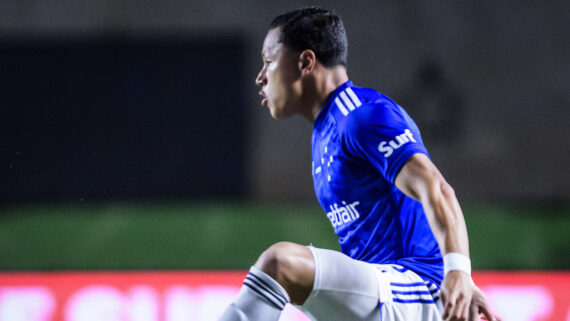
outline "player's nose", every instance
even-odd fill
[[[264,69],[262,69],[257,76],[255,81],[257,86],[264,86],[266,83],[266,79],[264,71]]]

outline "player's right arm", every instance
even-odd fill
[[[421,139],[418,128],[399,106],[384,96],[380,96],[372,104],[364,104],[347,115],[346,119],[341,117],[339,123],[344,124],[344,144],[348,154],[369,161],[379,172],[384,177],[408,196],[422,203],[428,222],[443,255],[453,253],[450,257],[469,262],[469,250],[467,232],[462,212],[453,190],[430,159]],[[467,320],[475,291],[477,296],[475,310],[488,311],[485,299],[480,300],[479,294],[471,284],[470,271],[466,272],[454,268],[445,275],[441,288],[441,296],[444,307],[443,319],[448,320]]]
[[[395,185],[408,196],[421,202],[432,231],[438,242],[441,251],[444,256],[449,253],[456,253],[469,258],[469,246],[466,226],[460,206],[453,190],[436,167],[426,155],[418,153],[409,158],[395,178]],[[441,295],[444,311],[442,316],[444,320],[477,320],[479,313],[483,313],[490,320],[494,319],[481,292],[471,284],[471,276],[464,271],[452,270],[447,273],[441,286]]]
[[[437,240],[443,255],[450,253],[458,253],[468,257],[469,251],[467,232],[462,213],[452,188],[445,180],[434,164],[423,154],[415,154],[405,163],[395,179],[395,185],[408,196],[422,203],[427,218],[433,233]],[[441,288],[441,296],[444,307],[443,320],[466,320],[473,291],[470,282],[470,275],[462,271],[450,271],[444,278]]]

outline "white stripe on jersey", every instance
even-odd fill
[[[349,112],[348,111],[344,106],[341,101],[340,101],[338,97],[336,98],[335,99],[335,103],[340,110],[343,114],[345,116],[347,116]]]
[[[396,291],[409,292],[429,291],[434,293],[437,291],[430,291],[427,287],[427,285],[409,286],[400,285],[392,283],[391,284],[391,288]]]
[[[344,91],[343,90],[340,94],[340,96],[345,105],[349,108],[350,112],[351,111],[355,109],[355,107],[348,97]]]
[[[356,106],[357,107],[361,106],[362,104],[358,97],[357,96],[354,92],[349,86],[348,88],[347,86],[346,91]]]
[[[391,290],[393,298],[397,300],[402,303],[414,303],[418,300],[422,300],[426,302],[435,301],[439,300],[439,290],[434,284],[428,285],[432,282],[424,281],[425,282],[409,283],[396,283],[390,282]]]

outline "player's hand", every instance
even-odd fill
[[[469,275],[462,271],[455,270],[447,273],[442,283],[440,295],[444,309],[442,316],[443,320],[448,321],[464,321],[468,320],[473,292],[475,287],[471,285],[471,279]]]
[[[483,292],[477,287],[473,285],[473,293],[471,303],[469,310],[469,321],[479,321],[481,317],[485,320],[492,321],[501,321],[501,319],[493,315],[489,307],[485,296]]]

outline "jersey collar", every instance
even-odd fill
[[[315,128],[322,122],[330,107],[334,101],[334,100],[340,93],[342,91],[348,87],[354,86],[353,85],[353,83],[349,80],[344,83],[335,89],[330,95],[325,104],[317,116],[313,125],[313,128]]]

